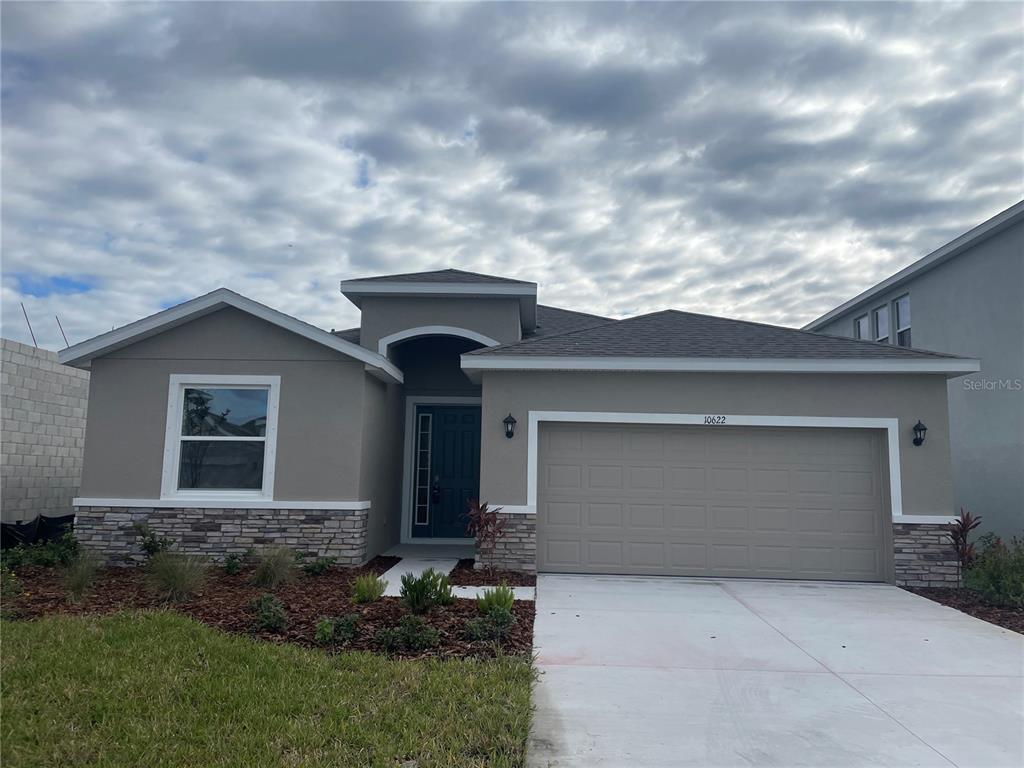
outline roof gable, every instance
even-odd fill
[[[58,357],[60,363],[86,369],[92,359],[151,337],[226,307],[232,307],[364,363],[370,372],[385,380],[399,382],[403,381],[401,371],[385,358],[360,346],[225,288],[221,288],[209,293],[77,344],[59,352]]]
[[[357,283],[366,284],[396,282],[417,283],[428,283],[509,284],[532,285],[530,282],[504,277],[448,268],[449,269],[358,278],[343,281],[347,283]]]

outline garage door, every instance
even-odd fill
[[[538,568],[543,571],[562,572],[883,581],[887,571],[881,436],[877,431],[845,429],[621,425],[552,423],[540,425],[538,488]]]

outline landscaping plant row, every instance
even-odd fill
[[[382,597],[387,584],[379,575],[396,562],[396,558],[378,558],[362,568],[337,568],[329,558],[302,558],[289,548],[276,547],[242,556],[231,555],[216,565],[206,558],[174,552],[172,541],[157,536],[143,526],[137,532],[148,561],[136,568],[101,568],[97,558],[80,550],[70,533],[58,542],[11,550],[3,569],[3,602],[6,615],[29,619],[52,613],[107,613],[123,610],[170,608],[215,627],[278,642],[291,642],[333,650],[369,650],[404,657],[530,655],[534,605],[516,601],[508,586],[494,587],[476,601],[455,599],[448,576],[430,570],[418,577],[403,576],[400,599]]]

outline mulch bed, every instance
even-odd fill
[[[908,591],[1004,628],[1024,634],[1024,608],[1006,608],[993,606],[984,601],[978,593],[966,589],[903,587]]]
[[[536,578],[535,574],[500,569],[489,572],[483,569],[479,570],[474,569],[474,558],[460,559],[450,574],[450,580],[453,585],[464,586],[496,586],[504,583],[509,586],[536,586]]]
[[[316,622],[325,617],[338,618],[354,612],[359,615],[357,635],[349,644],[328,646],[329,650],[379,650],[373,638],[378,630],[395,626],[407,612],[399,598],[385,598],[360,606],[350,600],[352,579],[366,572],[382,574],[399,560],[380,556],[361,568],[334,567],[318,577],[299,571],[293,581],[273,591],[251,585],[251,568],[229,576],[221,567],[211,567],[202,590],[187,601],[169,605],[148,586],[144,569],[140,567],[110,567],[102,570],[88,593],[79,604],[69,603],[57,569],[25,566],[15,570],[24,594],[4,602],[5,613],[19,619],[32,619],[51,614],[108,614],[126,610],[173,609],[217,629],[279,643],[286,642],[321,648],[314,640]],[[440,633],[439,646],[423,652],[392,654],[408,658],[435,657],[492,657],[499,653],[528,657],[532,651],[533,602],[517,601],[513,608],[517,621],[499,648],[490,642],[470,642],[463,637],[465,620],[480,615],[474,601],[457,599],[453,605],[435,607],[423,618]],[[281,633],[256,629],[251,601],[269,590],[285,605],[289,623]]]

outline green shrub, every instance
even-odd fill
[[[150,584],[167,600],[176,602],[185,600],[199,590],[204,581],[208,565],[207,561],[200,557],[165,551],[157,553],[150,558],[147,568]]]
[[[335,558],[331,557],[318,557],[303,564],[303,569],[309,576],[319,576],[325,573],[335,562]]]
[[[502,584],[497,587],[486,590],[477,599],[477,606],[481,613],[485,615],[496,609],[500,609],[510,613],[512,612],[514,601],[514,590],[505,584]]]
[[[315,629],[315,641],[320,644],[325,644],[335,641],[342,643],[348,643],[355,637],[359,618],[358,614],[349,614],[343,617],[337,618],[323,617],[317,623]]]
[[[404,651],[417,652],[436,646],[439,641],[439,634],[437,630],[429,626],[422,617],[418,616],[407,615],[402,618],[397,627],[381,629],[375,636],[375,640],[379,648],[386,652]]]
[[[982,549],[964,575],[964,582],[967,587],[980,593],[985,600],[995,606],[1020,608],[1024,606],[1024,539],[1014,537],[1008,544],[992,534],[988,534],[979,540]]]
[[[5,601],[14,599],[21,595],[23,591],[20,581],[17,577],[5,564],[0,567],[0,600]]]
[[[92,585],[101,564],[100,559],[91,553],[80,553],[77,558],[68,565],[64,567],[61,575],[63,584],[68,593],[69,601],[76,603],[80,602]]]
[[[287,616],[283,605],[280,600],[270,593],[265,593],[251,603],[251,607],[255,614],[255,625],[259,629],[278,632],[284,629],[287,623]]]
[[[455,602],[455,598],[449,576],[446,574],[439,574],[436,584],[435,593],[435,598],[438,605],[443,606],[451,605]]]
[[[465,622],[465,632],[467,639],[474,641],[484,641],[499,642],[505,638],[517,620],[512,611],[500,606],[492,606],[488,611],[478,618],[470,619]]]
[[[333,640],[334,636],[334,618],[325,617],[318,620],[315,626],[314,640],[319,644],[326,644]]]
[[[270,589],[276,588],[294,578],[294,568],[296,559],[294,550],[287,547],[277,547],[265,551],[259,556],[253,575],[253,583],[257,586]]]
[[[9,568],[15,568],[23,566],[34,566],[51,567],[70,564],[78,555],[78,543],[69,527],[60,537],[49,541],[26,545],[22,544],[9,549],[3,553],[3,562]]]
[[[367,573],[356,577],[352,584],[352,597],[353,601],[360,604],[373,602],[380,598],[386,590],[388,582],[383,579],[378,577],[373,574]]]
[[[138,522],[132,525],[139,539],[140,546],[146,556],[151,558],[159,553],[169,551],[174,543],[170,538],[159,536],[145,523]]]
[[[231,575],[236,575],[241,571],[243,564],[243,560],[242,556],[236,553],[231,553],[224,558],[223,565],[226,574]]]
[[[454,601],[448,576],[436,572],[432,568],[426,570],[418,577],[408,573],[402,576],[401,596],[407,608],[414,614],[424,614],[436,605],[447,605]]]

